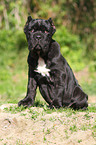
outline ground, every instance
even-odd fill
[[[0,145],[50,145],[96,145],[96,130],[93,129],[96,129],[96,113],[92,112],[84,111],[77,111],[65,109],[64,111],[57,110],[51,111],[45,107],[33,107],[22,110],[17,110],[17,108],[18,108],[16,104],[5,104],[1,106],[0,107]]]

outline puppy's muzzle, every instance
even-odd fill
[[[44,36],[40,33],[35,33],[33,36],[34,39],[38,41],[44,39]]]

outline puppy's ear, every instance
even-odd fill
[[[33,19],[32,18],[31,16],[28,16],[27,21],[24,27],[24,33],[26,33],[26,30],[27,32],[29,22]]]
[[[56,31],[56,29],[54,24],[53,23],[52,19],[50,18],[47,20],[50,22],[52,29],[52,36]]]
[[[31,15],[30,17],[29,15],[27,19],[29,19],[26,21],[30,22],[32,19]]]

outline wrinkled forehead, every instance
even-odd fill
[[[32,21],[30,21],[29,26],[29,28],[31,28],[35,26],[36,27],[40,28],[42,26],[43,27],[47,27],[45,28],[49,29],[51,25],[50,24],[48,20],[38,19],[32,19]]]

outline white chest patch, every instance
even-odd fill
[[[37,70],[34,70],[37,72],[43,75],[43,76],[47,76],[45,75],[49,76],[49,73],[50,69],[46,68],[46,65],[44,61],[40,56],[38,60],[38,65]]]

